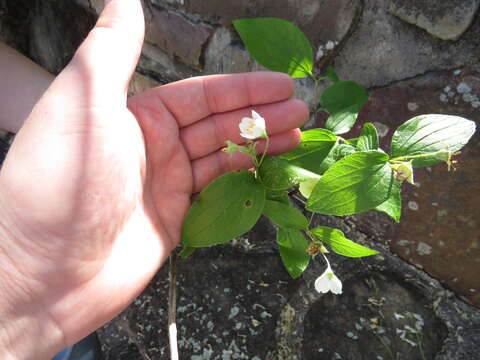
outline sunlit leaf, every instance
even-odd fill
[[[285,204],[280,202],[267,200],[264,207],[263,214],[267,216],[271,220],[279,226],[284,228],[305,229],[308,227],[308,221],[302,213],[296,208],[290,205]]]
[[[387,200],[391,195],[394,179],[392,170],[387,162],[388,160],[388,155],[379,151],[369,151],[367,152],[358,152],[347,156],[331,166],[318,182],[308,200],[306,208],[308,210],[328,215],[335,215],[340,216],[354,214],[374,208]]]
[[[398,128],[393,135],[391,146],[392,158],[416,155],[429,154],[433,154],[444,151],[455,152],[464,147],[475,132],[476,126],[474,122],[458,116],[431,114],[417,116],[407,121]],[[441,157],[429,156],[425,158],[419,158],[413,159],[412,165],[416,167],[429,166],[442,161]]]
[[[341,255],[349,257],[363,257],[378,254],[378,251],[373,250],[358,244],[346,238],[343,232],[339,230],[324,226],[320,226],[310,230],[310,233],[317,237],[321,241],[329,245],[334,252]]]
[[[267,18],[240,19],[233,22],[234,26],[241,38],[250,54],[256,61],[269,70],[286,73],[295,78],[300,78],[305,77],[312,73],[313,61],[313,52],[309,41],[302,31],[298,27],[292,23],[282,19],[265,17]]]
[[[338,81],[326,89],[321,96],[321,105],[330,115],[325,125],[326,128],[336,134],[342,134],[348,132],[352,127],[356,121],[358,114],[367,101],[368,101],[369,95],[366,89],[357,83],[350,81]]]
[[[288,272],[293,278],[299,277],[305,270],[308,266],[310,261],[310,255],[307,254],[307,250],[309,245],[301,231],[293,229],[289,229],[279,228],[277,234],[277,241],[282,261]]]
[[[265,187],[255,178],[253,173],[244,170],[225,174],[211,182],[200,194],[198,199],[194,202],[187,215],[184,222],[182,236],[182,244],[186,247],[204,247],[224,243],[249,231],[255,224],[261,215],[265,204]]]

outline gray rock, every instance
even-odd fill
[[[367,87],[387,85],[395,81],[413,77],[428,72],[456,68],[478,63],[480,55],[480,48],[476,43],[480,29],[480,18],[478,17],[460,40],[456,42],[446,42],[434,38],[422,30],[405,23],[387,11],[387,3],[382,0],[368,0],[365,5],[362,18],[353,34],[335,58],[334,66],[341,78],[356,81]]]
[[[151,0],[152,3],[158,6],[173,5],[177,6],[181,6],[185,5],[185,0]]]
[[[205,74],[228,73],[235,73],[252,71],[257,66],[246,50],[242,47],[234,43],[234,38],[231,31],[229,29],[219,26],[213,34],[205,51],[205,63],[204,72]]]
[[[177,57],[184,63],[197,68],[201,66],[201,61],[202,49],[209,37],[212,30],[209,26],[201,23],[194,23],[174,12],[170,11],[162,11],[155,9],[151,9],[146,26],[146,42],[154,45],[171,55]]]
[[[30,23],[30,54],[33,59],[52,73],[59,73],[71,58],[76,50],[93,26],[95,21],[95,17],[83,7],[69,2],[51,1],[44,4],[37,3],[33,16]],[[59,18],[59,13],[64,15]]]
[[[391,0],[389,11],[403,20],[409,23],[417,26],[425,30],[429,33],[443,40],[456,40],[462,35],[471,24],[480,5],[480,0],[456,0],[440,1],[420,0],[413,1],[403,0]]]
[[[146,76],[145,76],[138,72],[135,72],[132,77],[130,83],[129,82],[128,95],[131,96],[137,94],[158,86],[160,85],[158,82]]]
[[[186,66],[186,65],[174,60],[174,57],[155,46],[145,43],[142,50],[142,54],[139,62],[138,67],[143,73],[148,73],[163,83],[180,80],[189,77],[199,74],[195,70]]]
[[[74,0],[74,2],[82,6],[87,9],[94,11],[97,15],[101,12],[104,7],[104,0]]]

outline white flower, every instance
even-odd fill
[[[240,135],[245,138],[250,139],[264,138],[268,135],[266,133],[266,129],[265,120],[258,113],[252,110],[252,118],[247,117],[243,117],[239,125],[240,131]]]
[[[317,292],[322,293],[327,293],[330,291],[335,294],[342,294],[342,283],[334,273],[328,261],[325,256],[325,260],[327,261],[327,268],[321,276],[317,278],[314,285]]]

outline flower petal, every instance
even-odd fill
[[[325,259],[327,263],[327,268],[321,276],[317,278],[314,285],[317,292],[322,293],[327,293],[330,291],[335,294],[342,294],[342,282],[338,278],[333,272],[331,268],[330,263],[323,253]]]
[[[330,281],[330,289],[333,294],[342,294],[342,283],[338,278],[337,276],[333,275],[333,277]]]
[[[330,290],[330,281],[327,276],[327,274],[325,271],[321,276],[316,279],[315,282],[314,287],[315,285],[315,290],[320,293],[328,293]]]
[[[246,117],[244,117],[239,124],[240,134],[243,137],[249,139],[255,139],[255,135],[253,131],[255,124],[254,120],[250,118]]]
[[[260,119],[264,119],[254,110],[252,110],[252,119],[255,120]]]

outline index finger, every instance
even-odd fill
[[[152,90],[176,118],[180,127],[187,126],[212,114],[230,111],[250,106],[277,102],[290,98],[293,94],[294,86],[292,78],[285,74],[273,72],[253,72],[247,73],[195,77],[168,84]]]

